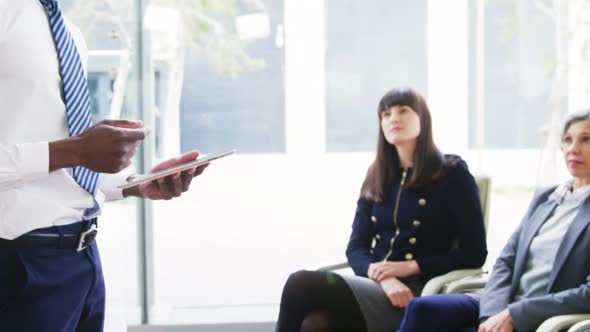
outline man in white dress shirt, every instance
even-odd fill
[[[68,76],[66,69],[79,66],[79,73],[85,73],[87,50],[82,35],[72,24],[62,18],[57,0],[0,0],[0,331],[101,331],[103,327],[105,298],[104,284],[98,251],[94,243],[97,221],[105,200],[113,200],[131,196],[153,199],[170,199],[187,190],[193,177],[201,173],[204,167],[172,175],[164,179],[123,190],[117,189],[131,175],[120,171],[127,167],[145,135],[141,121],[107,120],[90,127],[76,133],[72,119],[78,116],[72,101],[67,99],[72,85],[82,86],[79,99],[87,101],[86,77],[80,74],[78,82]],[[168,167],[198,157],[198,152],[194,151],[158,165],[154,170]],[[64,35],[69,36],[70,44],[63,44]],[[80,176],[84,167],[87,177]]]

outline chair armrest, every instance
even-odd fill
[[[573,325],[567,332],[586,332],[590,330],[590,319],[586,320],[584,320]],[[590,315],[586,315],[589,316],[590,318]]]
[[[455,285],[453,289],[461,289],[462,284],[461,283],[464,279],[468,277],[482,275],[484,272],[480,269],[463,269],[449,272],[445,274],[431,279],[427,283],[423,289],[421,295],[422,296],[437,294],[442,293],[449,293],[448,288],[451,284]],[[485,286],[485,280],[484,283]]]
[[[321,271],[333,271],[341,269],[344,269],[349,267],[349,264],[346,262],[342,262],[336,264],[328,265],[317,268],[316,270]]]
[[[317,271],[331,272],[336,273],[340,275],[355,275],[354,272],[347,262],[342,262],[340,263],[323,266],[320,267],[315,269]]]
[[[573,314],[571,315],[564,315],[556,316],[546,320],[537,328],[536,332],[555,332],[566,329],[579,322],[590,319],[590,314]]]
[[[470,292],[484,287],[488,279],[483,276],[485,273],[480,269],[463,269],[449,272],[443,275],[434,278],[427,282],[427,283],[422,291],[421,296],[443,293]],[[351,266],[346,262],[343,262],[319,267],[315,270],[330,272],[347,269]],[[345,274],[353,274],[351,273],[345,273],[350,271],[341,271]]]
[[[488,279],[487,272],[482,272],[477,274],[464,277],[464,278],[451,282],[450,282],[444,290],[445,293],[470,293],[484,289]]]

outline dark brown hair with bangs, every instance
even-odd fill
[[[384,95],[378,105],[378,120],[379,126],[376,158],[369,168],[361,189],[361,197],[378,202],[383,199],[384,188],[393,183],[400,175],[401,166],[397,148],[386,140],[381,127],[381,116],[382,112],[394,106],[408,106],[416,112],[420,120],[420,133],[418,137],[413,159],[413,174],[405,184],[403,189],[420,189],[430,186],[440,178],[445,168],[446,162],[444,157],[434,143],[433,138],[430,112],[424,98],[411,88],[398,88],[391,90]]]

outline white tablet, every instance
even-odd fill
[[[169,168],[152,173],[141,175],[131,180],[131,181],[118,186],[118,188],[123,189],[129,188],[164,177],[168,176],[175,173],[184,171],[193,168],[200,166],[209,162],[235,153],[235,150],[231,150],[220,154],[199,156],[197,159],[179,164]]]

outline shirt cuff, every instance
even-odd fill
[[[33,180],[47,176],[49,173],[49,142],[35,142],[33,143],[16,144],[17,147],[19,171],[21,174],[21,178],[25,181]]]
[[[100,181],[99,186],[100,190],[104,193],[106,201],[118,200],[124,198],[122,189],[117,187],[127,182],[127,178],[133,174],[131,171],[125,171],[125,170],[115,174],[100,174]]]

